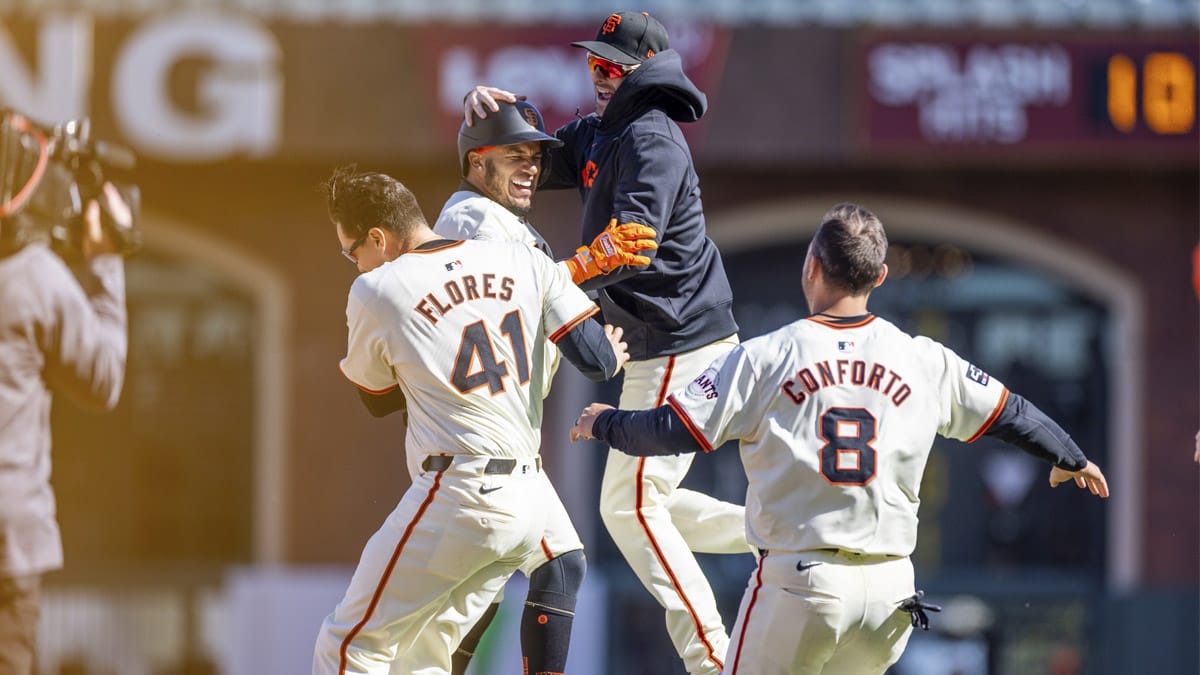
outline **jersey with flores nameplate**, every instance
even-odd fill
[[[428,453],[479,454],[499,458],[527,459],[537,457],[544,395],[547,340],[554,342],[599,310],[546,255],[524,244],[442,240],[407,252],[399,258],[359,277],[352,286],[348,303],[349,346],[340,368],[353,383],[369,393],[382,394],[399,386],[408,401],[407,447],[411,475],[421,472],[416,463]]]
[[[519,217],[497,202],[465,185],[449,197],[433,227],[436,233],[451,239],[520,242],[537,249],[553,259],[553,254],[547,242],[525,218]],[[549,393],[554,374],[559,364],[559,351],[551,345],[545,349],[545,363],[542,370],[545,377],[542,387],[543,396]],[[559,261],[558,265],[567,271],[565,265]]]

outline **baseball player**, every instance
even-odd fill
[[[461,125],[457,142],[463,182],[445,203],[433,231],[447,238],[519,242],[552,256],[549,246],[528,220],[532,196],[543,176],[544,148],[560,146],[561,142],[545,133],[541,115],[533,105],[523,101],[501,104],[499,110],[473,126]],[[539,475],[545,482],[547,525],[538,555],[525,560],[520,568],[531,580],[519,631],[527,673],[562,673],[566,666],[575,602],[586,568],[583,545],[562,502],[543,473]],[[649,264],[649,258],[636,255],[636,251],[657,247],[654,230],[638,224],[613,224],[592,243],[558,264],[578,283],[623,264]],[[496,612],[495,602],[460,644],[454,655],[454,675],[463,674],[475,649]],[[558,350],[551,345],[545,349],[543,394],[547,393],[559,359]]]
[[[347,306],[348,350],[340,366],[375,416],[407,409],[406,459],[415,479],[394,511],[367,543],[344,598],[323,623],[315,647],[313,675],[386,674],[444,675],[451,671],[451,654],[467,629],[475,624],[514,570],[540,555],[548,515],[544,506],[555,498],[542,474],[538,452],[545,350],[549,340],[587,377],[598,381],[614,376],[628,356],[619,330],[590,320],[599,311],[562,270],[540,252],[519,244],[445,240],[429,229],[412,194],[395,179],[378,173],[357,173],[352,167],[338,170],[326,185],[328,208],[345,256],[363,272],[352,285]]]
[[[812,315],[738,346],[657,409],[630,413],[592,403],[573,427],[572,438],[596,437],[635,455],[706,452],[736,438],[749,481],[746,528],[749,541],[760,550],[760,560],[744,595],[727,658],[725,675],[879,675],[900,657],[914,625],[927,628],[926,606],[914,589],[914,573],[909,557],[915,546],[921,477],[935,434],[971,442],[984,435],[1000,438],[1052,464],[1050,486],[1070,480],[1104,498],[1109,494],[1105,477],[1058,425],[1030,403],[947,348],[927,338],[911,336],[866,309],[869,293],[885,279],[887,240],[880,220],[862,207],[842,203],[829,212],[809,248],[800,278]]]
[[[679,54],[669,48],[667,32],[660,22],[644,13],[618,12],[607,17],[593,41],[572,43],[588,51],[587,64],[595,93],[596,113],[578,118],[554,132],[563,147],[550,149],[550,171],[544,188],[577,188],[583,201],[582,242],[589,242],[613,221],[642,223],[657,230],[659,249],[647,252],[649,267],[627,267],[582,282],[581,288],[596,292],[605,321],[623,328],[630,352],[619,403],[624,408],[656,407],[680,383],[687,382],[713,360],[737,344],[731,291],[717,248],[707,236],[697,177],[688,145],[677,123],[697,121],[706,112],[706,98],[683,72]],[[620,551],[646,588],[665,609],[668,633],[689,672],[713,675],[722,670],[728,639],[713,593],[692,552],[743,553],[750,550],[744,538],[744,508],[678,486],[692,463],[693,455],[634,458],[612,450],[608,457],[601,487],[601,517]],[[497,109],[497,101],[517,101],[513,93],[481,85],[468,94],[463,110],[468,123]]]

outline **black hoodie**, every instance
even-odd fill
[[[610,100],[602,118],[593,113],[565,125],[554,134],[566,144],[552,151],[551,174],[542,189],[578,187],[583,205],[581,244],[590,244],[615,216],[619,223],[638,222],[657,229],[659,249],[641,253],[652,258],[649,267],[627,267],[583,283],[584,290],[596,290],[604,321],[622,328],[633,361],[687,352],[734,334],[738,330],[732,314],[732,294],[718,250],[706,234],[698,180],[689,148],[677,122],[695,122],[706,112],[706,98],[685,75],[676,51],[667,49],[650,58],[624,79]]]

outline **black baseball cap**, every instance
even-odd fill
[[[584,48],[601,58],[623,65],[631,65],[640,64],[655,54],[669,48],[668,35],[664,26],[656,19],[643,12],[619,12],[609,15],[599,30],[594,41],[572,42],[572,46]]]

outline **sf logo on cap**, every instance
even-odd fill
[[[530,126],[536,129],[538,128],[538,121],[537,116],[533,109],[527,107],[522,110],[523,117]]]
[[[612,13],[607,19],[602,28],[601,34],[606,34],[614,32],[617,28],[621,21],[620,15],[616,13]]]

